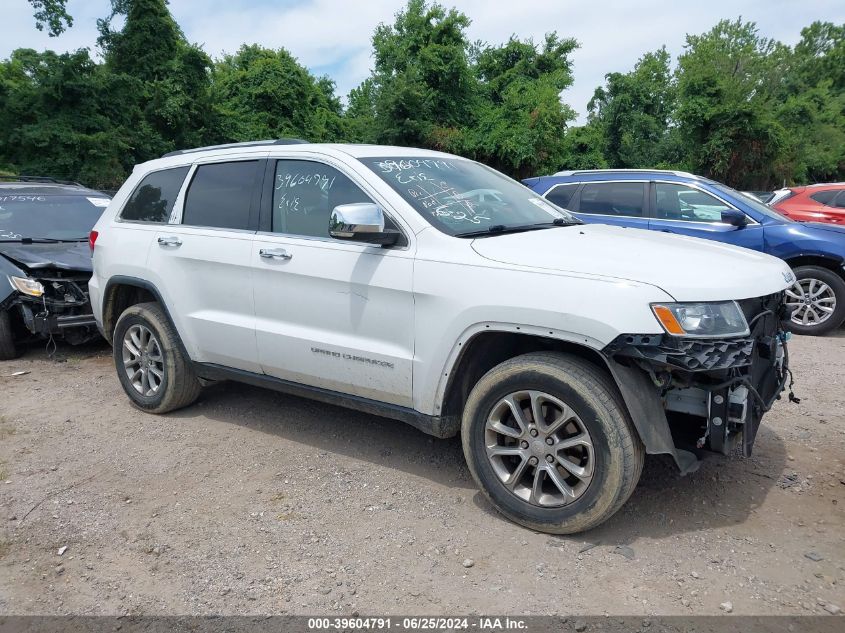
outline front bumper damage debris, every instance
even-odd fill
[[[44,288],[44,294],[39,297],[16,294],[11,297],[6,308],[19,311],[21,322],[31,336],[44,339],[61,338],[72,344],[80,344],[96,338],[98,334],[89,298],[87,285],[90,275],[64,274],[59,270],[51,274],[41,275],[35,278]]]
[[[617,338],[603,350],[619,372],[637,369],[648,376],[647,387],[626,396],[650,401],[650,424],[667,425],[673,447],[667,451],[665,432],[659,442],[649,436],[654,430],[641,430],[642,420],[637,426],[649,452],[667,452],[673,454],[682,472],[691,472],[690,458],[703,450],[729,454],[737,451],[750,457],[761,420],[791,380],[787,343],[789,335],[785,325],[790,321],[781,293],[738,302],[749,324],[750,334],[745,337],[714,339],[699,339],[662,335],[623,334]],[[664,418],[655,421],[657,407],[659,400]],[[649,438],[660,450],[649,448]],[[797,402],[790,390],[789,399]]]

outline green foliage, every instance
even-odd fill
[[[479,91],[484,97],[479,104],[477,121],[473,130],[471,154],[478,159],[516,177],[525,178],[538,172],[556,169],[565,157],[564,138],[568,122],[575,118],[575,111],[561,102],[560,93],[572,84],[571,61],[569,57],[578,45],[574,39],[561,39],[551,32],[539,49],[532,41],[522,42],[512,37],[504,46],[483,48],[478,52],[475,68],[479,81]]]
[[[653,53],[646,53],[629,73],[611,73],[606,76],[607,86],[597,88],[588,106],[591,121],[601,132],[602,149],[608,163],[619,167],[642,168],[653,167],[665,159],[669,138],[669,123],[675,104],[675,88],[672,78],[669,55],[664,47]]]
[[[397,13],[394,25],[379,24],[373,37],[375,68],[365,96],[370,98],[374,125],[369,128],[377,143],[453,149],[460,144],[464,126],[471,125],[477,101],[477,87],[470,68],[465,30],[471,22],[465,15],[453,9],[448,11],[438,4],[428,6],[424,0],[410,0],[405,9]],[[355,95],[358,100],[365,95]]]
[[[59,35],[73,25],[73,20],[66,10],[66,4],[67,0],[29,0],[34,10],[34,17],[36,21],[36,28],[40,31],[47,27],[49,36],[54,37]]]
[[[20,173],[45,174],[63,178],[78,179],[95,186],[107,188],[120,184],[134,163],[133,141],[144,134],[145,125],[136,109],[119,107],[113,100],[115,94],[127,93],[138,87],[130,80],[107,73],[103,67],[93,62],[85,50],[60,55],[50,52],[38,53],[29,49],[18,49],[9,60],[0,64],[0,163],[14,165]]]
[[[0,65],[0,170],[66,177],[104,188],[117,187],[133,165],[173,149],[219,142],[290,136],[316,141],[346,141],[406,145],[449,151],[479,160],[519,178],[558,170],[616,167],[686,169],[744,188],[761,189],[794,183],[845,180],[845,24],[814,22],[801,31],[801,40],[792,48],[761,36],[753,22],[723,20],[704,34],[690,34],[674,68],[665,47],[643,55],[629,72],[609,72],[589,103],[587,125],[571,127],[575,113],[560,97],[573,81],[571,56],[578,42],[550,32],[540,43],[513,37],[501,45],[468,42],[469,16],[426,0],[409,0],[390,24],[379,24],[372,37],[374,67],[371,75],[349,93],[345,108],[330,77],[315,77],[286,50],[247,45],[213,62],[202,49],[188,42],[167,8],[167,0],[111,0],[112,14],[98,21],[103,63],[93,61],[86,49],[66,54],[19,49]],[[73,23],[64,0],[30,0],[37,27],[57,36]],[[111,27],[116,15],[126,18],[122,29]]]
[[[284,49],[275,51],[254,45],[245,45],[234,55],[227,55],[214,66],[211,91],[218,125],[218,136],[221,141],[240,141],[269,138],[300,137],[315,141],[327,141],[341,139],[345,134],[340,102],[334,95],[334,84],[327,78],[316,79]]]

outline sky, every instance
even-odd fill
[[[468,38],[498,45],[513,35],[540,43],[547,31],[578,39],[580,47],[573,55],[574,85],[563,93],[563,99],[579,113],[579,124],[585,120],[587,102],[609,72],[629,72],[641,55],[665,45],[674,59],[682,52],[686,33],[697,34],[708,30],[721,19],[741,17],[756,22],[762,35],[793,45],[800,39],[800,29],[816,20],[845,23],[845,2],[841,0],[615,0],[440,0],[445,7],[454,6],[471,17]],[[338,95],[344,96],[368,76],[371,66],[371,36],[378,23],[392,22],[394,14],[404,6],[405,0],[170,0],[169,8],[189,40],[200,45],[213,57],[236,51],[242,43],[255,43],[272,48],[285,47],[316,75],[328,74],[336,83]],[[32,7],[27,0],[0,0],[0,59],[6,59],[12,50],[22,47],[63,51],[88,48],[96,55],[96,20],[109,14],[110,0],[68,0],[68,11],[74,18],[74,26],[55,39],[35,29]]]

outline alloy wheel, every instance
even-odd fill
[[[560,507],[573,502],[584,494],[591,482],[594,473],[595,455],[592,440],[586,427],[573,409],[556,397],[540,391],[526,390],[508,394],[494,405],[485,423],[485,448],[488,459],[496,475],[508,491],[523,501],[542,507]]]
[[[122,350],[123,363],[126,374],[134,388],[138,393],[144,396],[153,396],[160,390],[165,374],[164,361],[160,345],[152,331],[143,325],[135,324],[128,328],[124,336]]]
[[[797,280],[786,292],[786,304],[793,309],[791,320],[795,324],[807,326],[813,326],[822,324],[830,318],[836,309],[837,301],[833,289],[826,283],[820,280],[812,278]]]

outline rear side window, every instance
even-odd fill
[[[845,190],[841,190],[832,205],[837,208],[845,208]]]
[[[833,206],[833,202],[837,195],[838,191],[836,190],[829,190],[825,191],[822,191],[812,194],[810,198],[824,205]]]
[[[185,225],[233,229],[250,229],[250,214],[253,196],[256,191],[259,161],[239,161],[237,162],[206,164],[198,167],[186,193],[182,223]]]
[[[129,221],[160,223],[166,223],[169,218],[175,201],[190,167],[185,166],[176,168],[157,171],[149,174],[143,178],[125,205],[119,218]]]
[[[582,213],[621,216],[640,217],[644,216],[645,183],[617,182],[586,183],[581,192],[577,211]]]
[[[546,199],[558,206],[562,208],[568,209],[571,200],[578,187],[578,184],[566,184],[556,186],[545,195]]]

